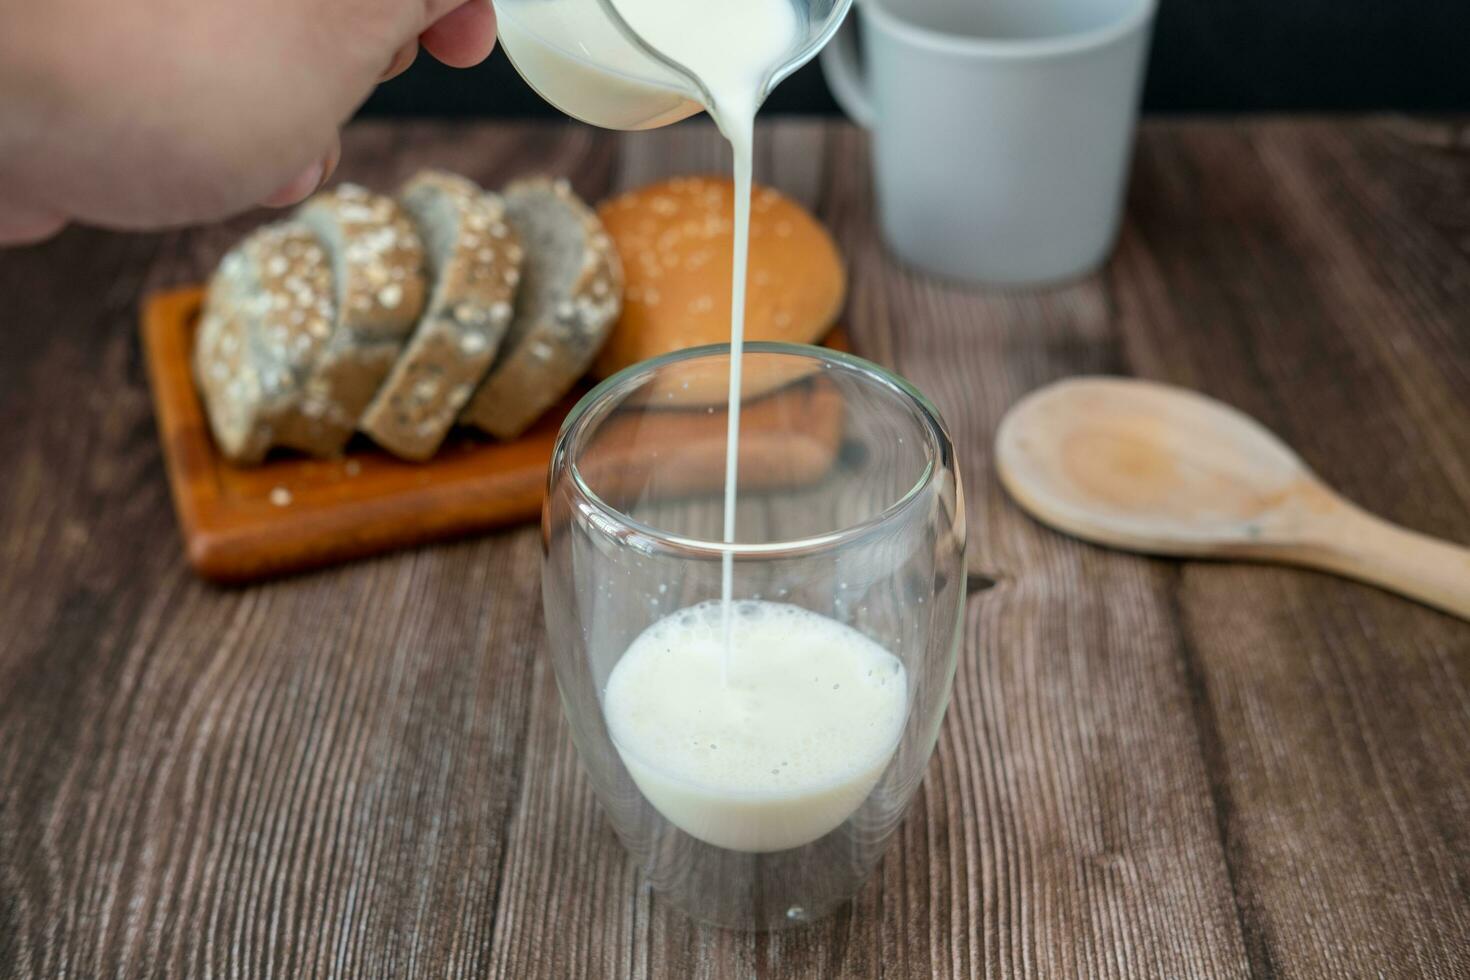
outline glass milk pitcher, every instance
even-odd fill
[[[686,118],[710,104],[710,98],[695,74],[644,40],[618,11],[620,0],[495,0],[500,40],[517,71],[545,99],[569,116],[607,129],[633,130],[656,128]],[[853,0],[790,0],[800,24],[795,45],[766,82],[760,98],[813,57],[837,29]],[[649,16],[656,0],[639,0],[641,16]],[[708,3],[712,0],[665,0],[682,5]]]

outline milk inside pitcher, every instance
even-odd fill
[[[648,43],[620,16],[618,0],[495,0],[500,41],[519,74],[547,101],[573,118],[608,129],[643,130],[671,124],[703,110],[710,96],[689,71]],[[769,77],[760,98],[814,56],[838,28],[852,0],[790,0],[799,25],[791,50]],[[637,0],[640,22],[657,15],[660,2],[688,13],[688,5],[702,0]],[[738,47],[743,39],[732,35],[727,42]]]

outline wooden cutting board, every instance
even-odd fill
[[[395,549],[539,519],[553,445],[564,417],[588,387],[583,384],[516,441],[498,442],[469,431],[456,431],[432,460],[417,465],[400,461],[359,437],[341,459],[325,461],[281,453],[254,467],[236,467],[217,452],[191,374],[190,357],[204,290],[187,288],[146,296],[141,311],[143,346],[172,495],[188,558],[200,575],[219,582],[240,583],[308,569]],[[783,484],[819,479],[833,463],[842,438],[842,400],[830,382],[812,378],[750,403],[742,416],[742,473],[769,471]],[[661,413],[641,420],[636,437],[708,445],[712,453],[723,452],[725,415],[702,411]],[[783,453],[783,466],[761,467],[783,449],[761,436],[792,411],[801,412],[813,451],[795,468]],[[840,329],[827,338],[828,346],[847,349]],[[715,487],[689,485],[680,492],[710,491]]]

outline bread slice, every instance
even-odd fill
[[[504,203],[463,177],[427,170],[410,180],[400,192],[400,202],[416,223],[425,246],[431,290],[422,318],[387,378],[364,413],[359,427],[382,447],[405,459],[419,461],[432,456],[492,363],[512,316],[515,282],[523,255],[518,238],[505,221]]]
[[[516,438],[571,388],[595,358],[621,308],[622,270],[611,241],[594,213],[574,195],[566,181],[537,178],[513,183],[504,190],[507,219],[524,246],[525,256],[512,320],[490,373],[462,414],[462,419],[501,439]]]
[[[211,282],[194,350],[194,371],[217,444],[226,457],[241,464],[258,463],[273,444],[283,444],[282,432],[291,428],[302,409],[302,374],[321,352],[336,319],[328,257],[313,234],[303,225],[291,222],[261,228],[226,255]]]
[[[332,260],[337,301],[342,323],[361,337],[401,339],[411,330],[424,306],[424,246],[410,217],[392,198],[349,183],[311,198],[297,210],[296,219],[311,229],[328,248]]]
[[[266,384],[282,377],[265,375],[266,368],[251,364],[252,357],[243,316],[234,310],[224,310],[211,300],[201,318],[194,351],[194,372],[215,442],[225,457],[237,463],[250,464],[258,462],[270,447],[283,393],[278,390],[266,391]]]
[[[338,456],[356,429],[361,416],[395,362],[425,303],[424,247],[410,218],[394,200],[348,183],[308,200],[297,212],[296,219],[316,235],[332,260],[336,317],[330,337],[304,373],[301,411],[284,422],[277,435],[278,442],[320,456]]]

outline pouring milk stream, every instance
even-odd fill
[[[862,803],[884,771],[901,735],[907,709],[906,676],[899,659],[857,631],[820,614],[787,604],[733,599],[733,555],[722,557],[722,599],[678,611],[650,625],[625,652],[608,678],[603,707],[614,743],[641,792],[668,820],[696,838],[736,851],[771,851],[802,846],[837,828]],[[656,61],[625,36],[595,0],[523,0],[506,4],[500,30],[508,55],[535,89],[569,114],[600,125],[631,129],[663,125],[706,107],[732,148],[734,161],[733,280],[723,541],[734,543],[746,288],[752,182],[754,117],[772,76],[805,40],[793,0],[611,0],[619,15],[646,43],[691,73],[702,91],[692,93],[674,69]]]

